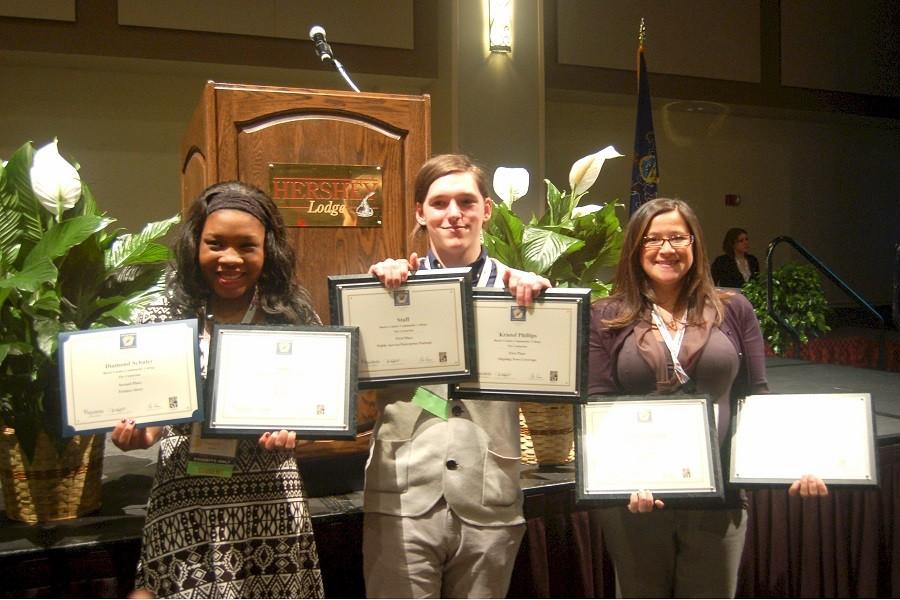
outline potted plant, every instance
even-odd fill
[[[624,232],[614,209],[622,204],[614,202],[598,205],[578,206],[596,180],[605,160],[622,156],[611,145],[597,153],[584,157],[573,164],[569,176],[570,192],[562,192],[549,180],[545,180],[547,188],[547,203],[545,213],[539,218],[533,215],[526,225],[512,209],[513,203],[527,192],[528,182],[527,170],[519,169],[498,168],[494,177],[494,191],[503,202],[496,205],[491,219],[484,230],[484,244],[491,256],[512,267],[546,276],[556,287],[584,287],[592,289],[592,298],[607,296],[611,287],[599,278],[603,270],[617,264]]]
[[[617,264],[624,234],[615,210],[619,203],[579,206],[580,202],[597,178],[605,160],[621,156],[611,145],[601,151],[578,160],[572,166],[569,176],[570,192],[561,192],[550,180],[545,180],[547,188],[547,206],[541,218],[533,215],[526,225],[512,209],[513,203],[528,191],[528,173],[523,169],[498,168],[494,175],[493,186],[496,194],[502,201],[495,206],[491,219],[483,231],[483,241],[489,255],[512,267],[546,276],[555,287],[576,287],[591,288],[593,299],[608,296],[611,286],[601,279],[602,271]],[[520,412],[521,443],[524,463],[546,465],[563,464],[574,459],[573,413],[571,404],[523,403]]]
[[[793,263],[789,263],[773,271],[773,308],[797,331],[801,344],[806,344],[809,340],[830,330],[826,320],[828,306],[818,273],[812,266]],[[766,285],[764,277],[760,276],[749,281],[740,290],[751,302],[759,320],[765,342],[774,354],[781,355],[793,348],[794,344],[790,334],[781,327],[769,312],[767,305]]]
[[[168,248],[158,242],[179,219],[175,217],[147,225],[139,234],[109,228],[116,221],[100,212],[87,186],[82,183],[77,168],[59,156],[56,140],[36,151],[29,141],[0,166],[0,426],[0,472],[7,512],[9,517],[30,522],[74,517],[99,507],[99,485],[104,439],[103,435],[61,438],[57,344],[59,332],[130,324],[136,310],[152,301],[161,288],[169,256]],[[59,499],[60,490],[75,490],[75,499]],[[78,489],[87,478],[93,487],[84,491]]]

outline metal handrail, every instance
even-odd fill
[[[767,310],[780,326],[786,330],[794,339],[797,352],[801,343],[800,336],[796,329],[785,320],[776,310],[773,303],[773,254],[777,245],[783,242],[791,246],[823,274],[856,302],[868,311],[879,321],[882,331],[879,343],[878,369],[884,369],[886,357],[885,347],[886,341],[886,322],[883,316],[867,301],[851,288],[820,260],[801,244],[788,236],[778,236],[771,241],[768,247],[766,260],[767,264],[766,290],[767,298]]]

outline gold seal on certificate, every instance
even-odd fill
[[[359,327],[360,336],[359,367],[359,384],[361,388],[400,382],[420,383],[460,381],[471,378],[474,359],[473,337],[474,333],[470,280],[470,268],[420,271],[411,276],[405,284],[396,289],[388,289],[371,275],[329,276],[329,289],[332,323]]]
[[[529,308],[519,306],[506,290],[476,288],[473,293],[477,354],[476,379],[456,385],[453,395],[469,398],[520,400],[554,402],[581,401],[586,398],[586,353],[579,350],[585,347],[589,324],[590,290],[578,288],[545,289]]]
[[[822,393],[818,394],[770,394],[750,396],[739,401],[735,416],[731,450],[730,481],[737,484],[789,484],[809,472],[829,484],[878,485],[878,475],[875,456],[875,426],[870,393]]]
[[[202,418],[202,409],[199,402],[199,360],[197,319],[190,319],[142,325],[60,333],[58,349],[61,388],[62,428],[64,436],[112,430],[123,417],[131,418],[143,426],[195,421]]]
[[[217,325],[213,328],[206,386],[207,416],[202,434],[211,437],[256,437],[264,432],[285,429],[295,431],[301,439],[350,439],[355,437],[358,331],[350,327],[320,327],[281,325]]]
[[[585,404],[576,406],[576,501],[627,500],[636,490],[648,490],[664,499],[687,498],[723,498],[724,494],[712,402],[708,397],[680,397],[649,396],[645,397],[593,397]]]

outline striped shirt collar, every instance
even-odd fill
[[[480,256],[475,261],[468,265],[472,270],[472,278],[473,286],[480,287],[494,287],[498,273],[498,269],[492,260],[490,260],[485,249],[482,247]],[[430,248],[427,255],[421,259],[419,268],[424,269],[441,269],[446,268]]]

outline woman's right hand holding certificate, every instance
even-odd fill
[[[656,509],[661,509],[665,506],[663,501],[658,499],[654,499],[652,492],[645,490],[640,490],[631,494],[628,506],[629,513],[649,513]]]
[[[141,449],[146,449],[153,445],[159,438],[163,428],[158,426],[144,428],[137,426],[136,422],[132,419],[123,418],[120,422],[116,424],[111,436],[113,442],[120,450],[127,451]]]

